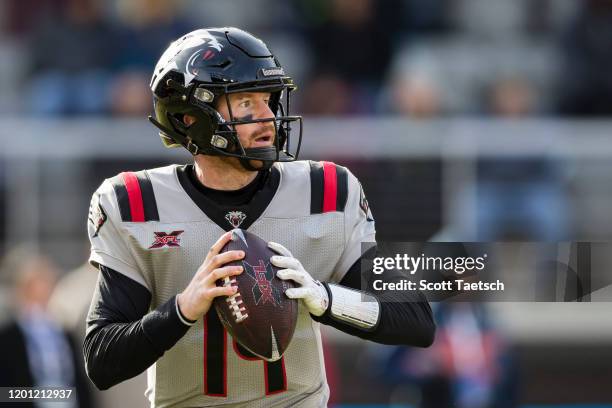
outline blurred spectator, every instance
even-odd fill
[[[439,87],[426,75],[421,76],[415,75],[413,76],[404,78],[391,87],[393,93],[394,109],[401,114],[408,117],[421,119],[439,116],[442,110],[442,103]]]
[[[114,63],[114,68],[120,71],[125,70],[142,70],[149,73],[154,66],[158,58],[159,49],[164,49],[176,38],[196,28],[182,18],[181,13],[181,3],[177,0],[115,0],[119,31],[118,47],[120,51]]]
[[[77,268],[67,273],[59,280],[52,293],[48,306],[50,314],[77,340],[77,344],[82,345],[85,337],[85,322],[99,271],[87,262]],[[102,392],[91,386],[92,396],[100,407],[120,407],[143,408],[150,406],[142,390],[146,389],[146,371],[135,377]],[[82,359],[78,363],[83,365]]]
[[[489,321],[486,310],[481,303],[438,303],[435,307],[437,330],[436,339],[433,345],[425,350],[397,346],[392,353],[383,354],[383,360],[374,363],[381,368],[385,381],[400,390],[415,385],[421,397],[411,396],[415,401],[389,401],[393,403],[418,402],[419,408],[446,408],[450,407],[465,408],[508,408],[516,406],[518,394],[518,381],[516,368],[511,350],[497,330]],[[410,396],[410,393],[395,392],[394,395]]]
[[[563,71],[559,84],[560,99],[559,104],[560,113],[566,115],[595,116],[608,115],[612,114],[612,58],[612,2],[608,0],[585,0],[581,2],[582,8],[564,35],[562,42],[562,49],[565,55]]]
[[[551,63],[542,63],[542,55],[548,55],[545,47],[507,48],[487,47],[468,42],[432,41],[418,46],[406,46],[394,59],[390,73],[389,83],[381,99],[380,110],[418,119],[434,118],[443,115],[478,113],[499,118],[518,120],[538,114],[543,110],[542,94],[545,87],[540,83],[536,87],[533,82],[545,75]],[[549,157],[495,158],[477,160],[477,183],[465,188],[453,205],[457,205],[452,229],[461,240],[492,240],[512,237],[551,240],[568,238],[570,228],[568,200],[562,165]],[[507,121],[505,127],[512,128],[513,122]],[[474,220],[464,214],[474,214]]]
[[[97,269],[92,266],[88,262],[67,273],[59,280],[55,286],[50,298],[48,308],[49,312],[62,327],[69,331],[82,342],[85,335],[85,321],[97,279],[98,273]]]
[[[133,70],[129,70],[116,75],[112,80],[109,92],[109,100],[110,108],[113,114],[119,116],[143,116],[152,110],[151,93],[149,86],[150,76],[143,71]]]
[[[513,42],[503,41],[484,43],[462,37],[453,38],[420,40],[417,44],[407,43],[395,54],[378,108],[382,112],[397,113],[411,117],[427,117],[477,114],[499,108],[506,109],[511,107],[499,107],[500,99],[491,105],[490,90],[503,92],[503,102],[511,102],[508,97],[512,95],[514,103],[525,104],[522,114],[533,115],[548,111],[550,103],[550,91],[554,84],[554,74],[557,64],[556,55],[548,42]]]
[[[74,404],[59,404],[64,407],[91,407],[92,403],[78,347],[68,333],[64,332],[52,319],[46,310],[57,276],[57,272],[51,260],[42,255],[38,255],[29,248],[18,248],[8,254],[2,266],[3,275],[10,275],[14,298],[12,303],[14,308],[12,317],[0,330],[0,385],[26,387],[41,386],[76,387],[76,399]],[[34,404],[24,403],[23,406],[47,406],[42,404]]]
[[[414,47],[408,47],[396,55],[390,71],[389,81],[381,99],[379,110],[417,119],[433,118],[447,113],[448,107],[448,88],[438,59],[428,53],[424,53]]]
[[[326,115],[346,113],[355,111],[354,104],[358,101],[354,97],[355,90],[345,81],[336,76],[327,74],[320,74],[309,82],[308,88],[304,91],[304,95],[302,95],[303,111],[310,114],[317,115]]]
[[[152,107],[149,85],[150,74],[159,56],[159,50],[167,48],[171,41],[195,28],[181,17],[181,3],[176,0],[115,0],[116,9],[118,20],[118,52],[113,63],[114,74],[109,89],[109,109],[113,114],[121,116],[142,116],[151,111]]]
[[[57,16],[52,14],[37,26],[31,37],[29,50],[30,54],[30,77],[28,81],[28,91],[27,110],[36,114],[64,115],[79,114],[97,114],[105,112],[107,103],[107,89],[110,62],[113,61],[117,44],[113,39],[113,32],[109,24],[105,21],[101,0],[66,0]]]
[[[569,208],[567,191],[564,186],[564,177],[563,166],[551,157],[534,156],[517,158],[494,158],[478,159],[477,164],[476,206],[477,240],[516,239],[553,241],[569,238]],[[486,98],[487,110],[494,117],[517,120],[534,114],[536,103],[535,90],[526,79],[519,76],[498,78],[491,86]]]
[[[307,27],[305,34],[310,41],[313,58],[311,77],[311,85],[305,88],[305,102],[303,109],[306,113],[333,114],[371,113],[374,109],[378,88],[381,84],[391,59],[394,45],[398,42],[401,25],[401,3],[396,0],[389,0],[377,2],[370,0],[334,0],[328,3],[314,2],[310,7],[314,8],[316,3],[317,10],[309,12],[313,24]],[[312,86],[322,76],[333,82],[337,89],[341,89],[349,101],[357,101],[353,104],[338,103],[319,105],[330,95],[330,91],[321,86]]]
[[[509,77],[505,78],[501,77],[491,87],[489,94],[489,105],[495,115],[510,118],[519,118],[531,115],[535,112],[536,101],[535,100],[535,91],[528,81],[520,77]]]

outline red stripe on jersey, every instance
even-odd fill
[[[334,163],[330,162],[323,161],[324,181],[323,206],[323,213],[328,212],[336,211],[337,191],[337,180],[336,167]]]
[[[145,222],[144,208],[141,189],[136,175],[132,172],[124,172],[122,174],[124,181],[125,186],[128,194],[128,198],[130,207],[132,222]]]

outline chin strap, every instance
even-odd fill
[[[246,156],[257,158],[258,159],[249,159],[241,158],[239,159],[242,166],[246,169],[250,171],[266,170],[272,167],[277,155],[275,147],[271,146],[270,147],[250,148],[244,149]],[[264,164],[259,167],[255,167],[250,164],[251,160],[259,160]]]

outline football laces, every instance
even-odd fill
[[[243,305],[243,301],[239,291],[238,291],[232,295],[227,297],[226,301],[233,317],[236,323],[240,323],[248,318],[248,314],[245,307]],[[223,287],[237,287],[237,282],[235,278],[231,279],[228,277],[223,278]]]

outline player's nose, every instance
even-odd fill
[[[257,115],[257,119],[271,119],[275,117],[274,112],[273,114],[272,110],[269,105],[266,101],[260,101],[258,104]]]

